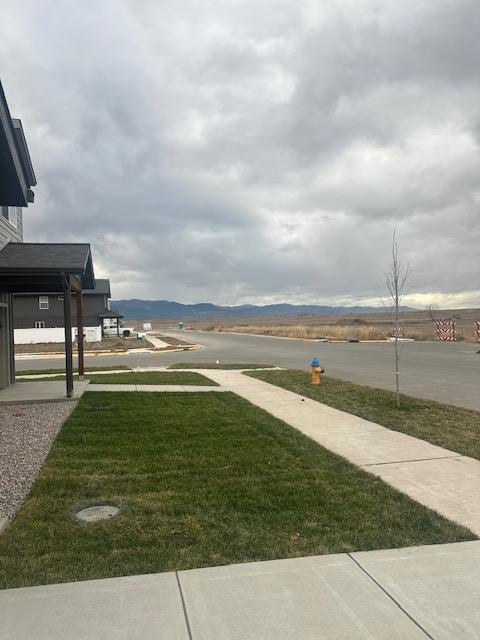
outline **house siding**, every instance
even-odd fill
[[[48,294],[49,309],[39,309],[39,295],[17,296],[14,297],[13,311],[14,325],[14,329],[34,329],[36,320],[45,322],[45,328],[56,328],[64,326],[64,319],[63,314],[64,310],[63,301],[58,299],[60,294]],[[83,323],[84,327],[92,327],[102,325],[99,315],[105,311],[106,305],[106,296],[102,295],[92,295],[84,294],[83,299]],[[76,306],[74,298],[72,296],[72,322],[76,327]]]
[[[17,232],[16,236],[19,237],[17,241],[22,242],[23,242],[23,212],[22,208],[18,208],[17,211]]]
[[[14,359],[13,338],[12,315],[12,297],[8,290],[0,285],[0,302],[3,306],[0,310],[0,323],[4,326],[0,326],[0,389],[13,383],[14,379]],[[0,212],[0,250],[11,241],[18,242],[23,242],[23,222],[21,209],[17,207],[17,227],[13,226]]]
[[[12,304],[12,297],[8,290],[0,286],[0,389],[11,384],[14,379],[14,366],[13,343],[12,318],[11,310]]]
[[[21,209],[17,209],[17,227],[15,227],[11,224],[0,214],[0,250],[9,242],[23,242],[23,224],[22,213]]]

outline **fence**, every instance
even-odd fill
[[[443,341],[456,341],[455,328],[455,321],[449,320],[442,320],[440,321],[434,321],[435,340]]]
[[[62,343],[65,339],[64,327],[58,327],[56,328],[41,328],[19,329],[14,329],[14,338],[15,344],[27,344],[50,343]],[[102,341],[101,326],[96,327],[84,327],[85,341],[88,342]],[[72,339],[76,341],[76,327],[72,327]]]

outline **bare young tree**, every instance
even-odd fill
[[[426,307],[426,311],[428,316],[433,324],[435,321],[435,307],[431,304]]]
[[[397,406],[400,407],[400,380],[399,367],[400,355],[399,344],[400,330],[399,311],[404,294],[406,284],[410,271],[408,265],[403,265],[399,258],[398,251],[398,237],[397,230],[394,228],[392,247],[392,261],[386,276],[386,284],[389,295],[389,300],[392,311],[394,322],[394,334],[393,338],[395,358],[395,368],[396,400]]]

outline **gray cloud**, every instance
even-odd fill
[[[410,302],[456,305],[479,305],[480,185],[480,84],[478,78],[480,7],[475,0],[365,0],[220,2],[125,0],[91,2],[19,0],[15,5],[0,7],[0,45],[1,73],[13,113],[23,119],[39,182],[35,205],[24,213],[28,240],[91,241],[98,274],[111,277],[115,297],[142,297],[225,303],[288,301],[348,302],[371,301],[382,295],[393,227],[400,229],[402,255],[411,264]]]

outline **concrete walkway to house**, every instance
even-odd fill
[[[449,519],[464,525],[480,537],[480,461],[459,454],[405,434],[393,431],[374,423],[341,411],[273,385],[245,375],[238,371],[198,369],[199,373],[211,379],[297,429],[323,446],[383,480],[428,507],[437,511]]]
[[[308,557],[224,566],[201,569],[5,590],[0,592],[0,636],[6,640],[121,640],[297,640],[426,640],[478,640],[480,636],[480,541],[452,544]]]
[[[74,381],[74,395],[70,398],[66,398],[66,385],[65,380],[50,380],[48,381],[20,382],[0,390],[0,405],[31,404],[77,400],[83,395],[88,385],[88,381]]]
[[[172,345],[154,336],[147,332],[146,337],[147,339],[155,348],[162,349],[168,348],[172,346]]]

